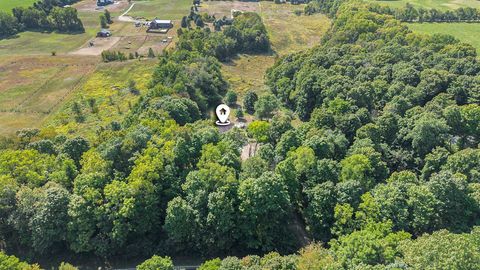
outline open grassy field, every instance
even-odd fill
[[[180,20],[184,16],[189,14],[192,1],[190,0],[143,0],[141,1],[136,1],[134,6],[128,15],[134,17],[141,17],[145,18],[150,19],[157,17],[161,19]]]
[[[233,89],[239,96],[240,101],[248,90],[253,90],[259,94],[266,92],[266,87],[264,81],[264,76],[267,69],[275,63],[275,57],[270,55],[240,55],[238,58],[230,62],[223,64],[222,69],[223,75]]]
[[[222,68],[223,74],[229,83],[231,87],[239,96],[239,103],[241,104],[245,93],[249,90],[253,90],[259,94],[265,93],[267,89],[265,85],[264,76],[267,69],[272,66],[278,57],[303,50],[311,47],[319,43],[321,38],[329,28],[331,24],[329,19],[325,16],[321,14],[317,14],[310,16],[302,15],[298,16],[294,14],[294,10],[303,10],[304,6],[302,5],[297,6],[288,4],[276,4],[267,1],[261,2],[217,1],[203,2],[199,12],[205,12],[216,17],[229,16],[231,9],[256,12],[260,14],[267,29],[272,46],[272,53],[264,55],[240,55],[232,61],[224,64]]]
[[[154,59],[150,60],[108,63],[103,63],[99,65],[94,73],[84,82],[70,99],[60,107],[56,113],[48,117],[43,126],[48,129],[53,129],[56,133],[63,134],[75,134],[82,135],[93,141],[96,139],[96,132],[99,128],[107,126],[113,121],[120,121],[124,116],[132,105],[136,103],[140,95],[135,94],[130,91],[127,86],[130,79],[135,81],[137,90],[141,93],[147,90],[147,85],[150,80],[153,69],[158,62]],[[74,102],[80,105],[84,120],[79,122],[75,118],[75,113],[71,110]],[[96,111],[92,111],[88,100],[95,100]]]
[[[130,61],[119,63],[100,63],[100,56],[93,54],[75,54],[81,48],[88,47],[88,42],[92,40],[96,43],[99,39],[93,39],[99,28],[99,16],[103,10],[96,10],[94,0],[84,0],[75,4],[87,32],[77,35],[56,33],[24,32],[13,38],[0,40],[0,101],[0,135],[13,135],[20,128],[41,128],[54,122],[59,132],[69,133],[78,127],[82,134],[98,128],[98,124],[113,119],[119,119],[128,109],[129,104],[134,104],[138,96],[130,94],[124,90],[128,78],[134,78],[140,91],[145,90],[156,60]],[[137,50],[146,53],[150,46],[159,53],[168,43],[162,42],[167,36],[176,35],[176,31],[165,35],[151,35],[146,33],[145,29],[135,28],[132,23],[115,21],[110,27],[116,41],[104,48],[133,53]],[[72,99],[82,105],[86,117],[84,122],[76,123],[71,114]],[[127,0],[122,1],[108,7],[114,14],[120,14],[129,6]],[[94,98],[100,112],[93,114],[89,113],[87,101]],[[58,56],[50,56],[54,50]],[[93,48],[101,45],[99,42]]]
[[[37,0],[1,0],[0,3],[0,11],[5,11],[9,12],[15,7],[24,7],[31,6]]]
[[[26,56],[24,57],[13,57],[0,61],[0,75],[2,79],[0,83],[0,135],[10,135],[20,128],[31,127],[39,127],[44,119],[51,113],[56,111],[61,103],[69,98],[78,88],[96,67],[97,60],[90,58],[68,57]]]
[[[388,5],[394,7],[404,7],[408,3],[416,7],[430,8],[434,8],[443,10],[454,9],[462,7],[469,7],[480,8],[480,1],[476,0],[379,0],[366,0],[373,3],[383,4]]]
[[[260,2],[259,7],[259,12],[268,30],[273,49],[277,54],[282,55],[300,51],[311,47],[319,43],[321,38],[327,31],[330,27],[331,23],[329,19],[323,14],[316,14],[309,16],[302,15],[298,16],[294,14],[294,10],[303,10],[305,6],[301,5],[297,6],[288,4],[275,4],[272,2]]]
[[[454,36],[462,42],[468,43],[472,45],[476,48],[478,53],[480,53],[480,24],[470,23],[423,23],[421,24],[417,23],[409,24],[409,28],[416,32],[428,34],[432,34],[436,33],[447,34]]]
[[[84,24],[85,29],[85,33],[75,34],[52,33],[32,32],[22,32],[16,37],[0,40],[0,56],[43,54],[51,54],[52,50],[58,53],[67,53],[83,45],[91,38],[95,35],[99,28],[98,18],[99,14],[95,12],[79,12],[79,16]]]
[[[454,36],[462,42],[469,43],[477,49],[477,52],[480,52],[480,24],[472,23],[410,23],[409,25],[410,29],[420,33],[429,34],[441,33],[442,34],[448,34]],[[441,10],[450,10],[462,7],[467,7],[480,8],[480,0],[379,0],[366,0],[373,3],[383,4],[398,8],[404,7],[408,2],[417,8],[421,7],[429,9],[433,8]]]

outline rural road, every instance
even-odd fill
[[[134,7],[135,3],[132,3],[130,7],[122,14],[118,17],[118,20],[124,22],[135,22],[135,21],[131,16],[127,16],[128,12],[130,12],[130,10]]]

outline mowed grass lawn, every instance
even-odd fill
[[[37,1],[38,0],[0,0],[0,11],[12,12],[10,11],[15,7],[24,7],[31,6],[33,3]]]
[[[471,44],[476,48],[478,53],[480,53],[480,24],[472,23],[413,23],[409,24],[409,28],[416,32],[428,34],[436,34],[434,33],[448,34],[454,36],[462,42]]]
[[[366,0],[373,3],[384,4],[389,6],[398,8],[403,7],[408,3],[416,7],[430,8],[434,8],[442,10],[455,9],[462,7],[469,7],[480,8],[480,0],[380,0],[382,1],[374,0]]]
[[[188,15],[193,1],[189,0],[145,0],[141,1],[135,1],[135,5],[132,9],[128,14],[129,16],[136,17],[143,17],[148,19],[152,19],[156,17],[160,19],[176,20],[180,20],[184,16]]]

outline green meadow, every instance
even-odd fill
[[[0,3],[0,11],[6,11],[10,12],[14,7],[24,7],[32,5],[37,0],[1,0]]]
[[[192,2],[191,0],[177,0],[173,1],[169,0],[148,0],[144,1],[136,1],[135,5],[132,9],[128,14],[133,17],[142,17],[150,19],[157,17],[163,19],[176,20],[180,20],[184,16],[189,14],[190,9]]]
[[[436,34],[434,33],[448,34],[454,36],[462,42],[468,43],[474,46],[477,50],[477,52],[480,52],[480,24],[476,23],[419,23],[413,23],[409,24],[409,28],[417,32],[427,34]]]
[[[437,33],[444,34],[448,34],[454,36],[462,42],[468,43],[472,45],[480,52],[480,24],[476,23],[409,23],[409,28],[416,32],[424,34],[433,34]],[[452,10],[464,7],[470,7],[480,9],[480,0],[379,0],[367,0],[368,2],[386,5],[396,8],[402,8],[408,3],[417,8],[421,8],[430,9],[434,8],[440,10]]]
[[[85,12],[79,11],[79,15],[85,27],[85,33],[74,34],[50,32],[37,32],[29,31],[20,33],[14,37],[0,40],[0,56],[25,55],[49,54],[54,51],[57,53],[68,53],[80,47],[93,37],[99,28],[98,24],[98,13],[90,12]]]
[[[388,5],[389,6],[398,8],[403,7],[408,3],[418,8],[420,7],[427,8],[431,9],[432,8],[444,10],[452,9],[456,9],[462,7],[469,7],[480,8],[480,1],[476,0],[379,0],[381,1],[375,0],[366,0],[369,2]]]

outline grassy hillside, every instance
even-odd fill
[[[468,43],[474,46],[477,50],[477,52],[480,52],[480,24],[464,23],[424,23],[420,24],[414,23],[409,25],[410,29],[421,33],[430,34],[439,33],[444,34],[448,34],[454,36],[463,42]]]
[[[11,11],[14,7],[18,7],[22,6],[23,7],[32,5],[37,0],[1,0],[0,3],[0,10],[3,11]]]
[[[404,7],[408,3],[409,3],[416,7],[431,8],[441,9],[443,10],[454,9],[462,7],[471,7],[480,8],[480,1],[476,0],[380,0],[382,1],[374,0],[366,0],[373,3],[383,4],[388,5],[394,7]]]

